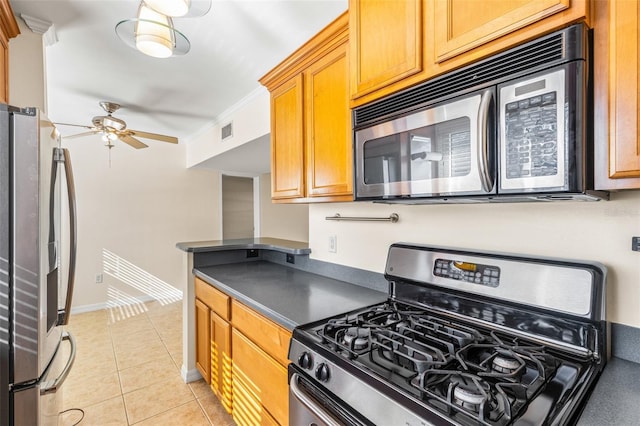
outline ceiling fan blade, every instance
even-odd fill
[[[139,149],[148,147],[148,146],[137,139],[129,135],[125,134],[126,135],[119,135],[119,139],[124,142],[133,147],[134,148]]]
[[[68,126],[79,127],[89,129],[95,129],[95,127],[91,126],[81,125],[65,123],[55,122],[52,124],[59,125]]]
[[[148,139],[151,139],[165,142],[177,144],[179,139],[175,137],[158,134],[129,129],[127,132],[131,135]]]
[[[63,137],[63,139],[72,139],[86,136],[93,135],[99,133],[99,131],[91,131],[89,132],[84,132],[77,134],[66,136]]]

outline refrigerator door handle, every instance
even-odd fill
[[[68,325],[75,282],[75,275],[77,251],[77,214],[76,207],[75,188],[69,151],[65,148],[61,148],[65,172],[65,178],[67,185],[67,192],[69,216],[69,245],[70,247],[68,273],[68,281],[65,305],[64,309],[58,312],[58,325]]]
[[[75,359],[76,353],[76,343],[74,338],[71,333],[65,331],[62,335],[62,341],[68,340],[71,348],[68,360],[64,368],[60,374],[56,379],[42,383],[40,390],[40,394],[43,395],[56,392],[63,383],[67,377],[71,369]]]

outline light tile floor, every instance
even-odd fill
[[[63,388],[63,409],[81,408],[85,414],[78,426],[99,425],[136,425],[225,426],[236,425],[224,410],[204,380],[185,384],[180,375],[182,360],[182,300],[168,304],[154,302],[73,315],[67,328],[75,337],[77,344],[76,360]],[[81,417],[80,412],[71,410],[61,415],[60,422],[62,426],[74,425]]]

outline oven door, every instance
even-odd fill
[[[462,98],[448,101],[395,119],[355,131],[356,199],[364,200],[371,199],[408,198],[490,194],[495,193],[494,187],[495,179],[493,154],[495,141],[494,118],[494,89],[490,88]]]
[[[289,424],[300,426],[358,426],[373,425],[336,397],[313,383],[313,381],[308,379],[304,373],[294,365],[290,363],[289,370]]]

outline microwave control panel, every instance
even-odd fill
[[[434,263],[433,275],[439,277],[457,280],[492,287],[498,287],[500,279],[500,268],[496,266],[486,265],[461,261],[456,260],[437,258]]]

